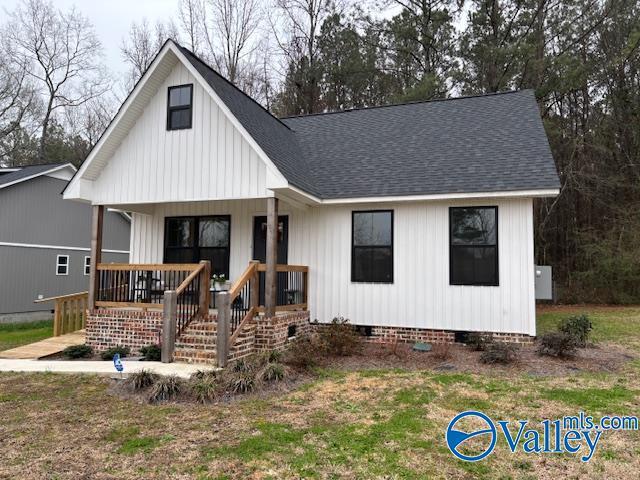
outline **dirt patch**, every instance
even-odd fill
[[[578,350],[576,358],[567,360],[537,355],[535,344],[519,346],[518,359],[514,364],[504,366],[483,364],[480,360],[481,353],[460,344],[451,345],[448,358],[444,359],[438,358],[431,352],[414,352],[411,345],[405,344],[394,347],[376,344],[367,344],[360,355],[323,359],[322,366],[350,370],[375,369],[391,369],[396,368],[412,370],[430,370],[436,372],[488,373],[493,372],[516,373],[525,373],[536,376],[563,376],[581,372],[617,372],[628,362],[636,358],[630,351],[616,345],[607,344]]]

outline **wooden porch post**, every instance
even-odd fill
[[[267,227],[266,250],[265,294],[265,315],[267,318],[275,316],[276,305],[277,301],[277,274],[276,270],[277,260],[278,217],[278,199],[274,197],[267,198]]]
[[[97,266],[101,261],[103,229],[104,205],[93,205],[92,210],[90,266],[90,279],[88,298],[88,303],[87,307],[90,311],[95,309],[96,295],[99,288],[99,280],[97,272]]]

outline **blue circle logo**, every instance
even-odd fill
[[[451,420],[446,431],[446,438],[447,444],[451,452],[458,458],[465,461],[474,462],[482,459],[491,454],[495,447],[497,439],[497,434],[495,426],[493,422],[488,416],[481,412],[475,411],[466,411],[459,414]],[[479,436],[486,436],[488,440],[486,445],[482,447],[480,453],[472,454],[461,453],[460,450],[470,438],[474,438]],[[482,424],[481,428],[468,432],[455,428],[457,423],[466,418],[474,419]],[[477,449],[474,444],[474,449]]]

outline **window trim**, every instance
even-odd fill
[[[68,276],[69,274],[70,262],[70,256],[68,255],[62,254],[58,254],[56,257],[56,276]],[[65,273],[59,273],[59,267],[65,267]],[[61,264],[60,262],[60,258],[66,258],[66,264]]]
[[[85,276],[89,276],[90,274],[90,267],[91,267],[90,263],[91,257],[89,256],[84,256],[84,274]]]
[[[164,216],[164,232],[163,255],[163,263],[166,263],[167,248],[181,249],[183,250],[188,249],[195,250],[199,258],[200,256],[200,249],[216,248],[220,249],[224,248],[228,249],[227,276],[226,274],[228,280],[230,278],[232,231],[231,214],[210,214],[206,215],[190,215],[168,216]],[[210,219],[213,218],[222,218],[228,220],[229,230],[229,241],[227,247],[200,247],[199,242],[199,223],[200,219]],[[194,232],[194,247],[168,247],[168,230],[167,226],[170,219],[192,219],[195,221]],[[211,275],[215,274],[212,267],[211,271]]]
[[[467,206],[449,206],[449,286],[475,286],[496,287],[500,286],[499,263],[499,211],[497,205],[471,205]],[[495,245],[490,244],[456,245],[453,244],[453,211],[459,209],[493,209],[495,213]],[[495,258],[495,282],[475,282],[471,283],[463,282],[454,282],[452,278],[453,264],[453,252],[456,247],[469,248],[475,247],[484,248],[490,247],[495,248],[496,253]]]
[[[193,119],[193,83],[188,83],[190,84],[186,84],[171,86],[169,86],[167,92],[167,107],[166,130],[171,131],[188,129],[192,129]],[[190,98],[188,106],[180,105],[182,106],[170,106],[170,100],[171,90],[186,87],[190,87]],[[171,113],[174,111],[179,111],[181,110],[189,110],[189,121],[188,126],[179,127],[171,128]]]
[[[368,284],[394,284],[395,272],[394,223],[394,209],[372,209],[370,210],[352,210],[351,221],[351,283]],[[371,281],[355,280],[355,248],[368,248],[391,249],[391,261],[392,267],[390,280],[380,281]],[[354,223],[356,214],[363,214],[366,213],[391,213],[390,245],[387,246],[377,245],[370,246],[362,245],[355,246],[355,234]]]

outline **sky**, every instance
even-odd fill
[[[127,36],[132,21],[139,21],[146,17],[152,25],[158,19],[165,20],[176,16],[178,0],[53,0],[54,5],[63,10],[68,10],[73,4],[88,18],[94,26],[97,34],[103,45],[106,67],[116,75],[125,73],[127,69],[120,55],[120,46],[123,38]],[[6,10],[12,11],[19,2],[15,0],[0,0],[0,20],[4,20],[6,16]]]

